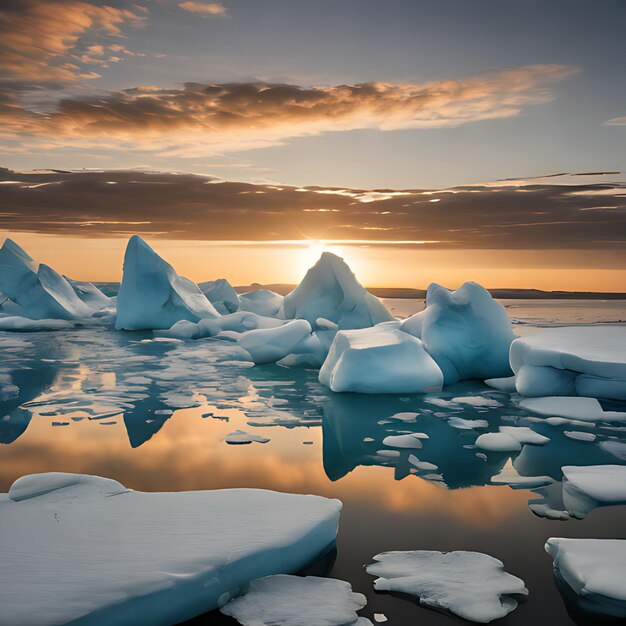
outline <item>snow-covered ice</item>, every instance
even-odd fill
[[[426,348],[443,372],[446,386],[462,380],[477,379],[481,380],[507,377],[512,374],[509,362],[509,349],[514,337],[510,320],[503,306],[494,300],[486,289],[476,283],[467,282],[454,292],[434,283],[427,288],[426,308],[403,322],[401,329],[422,339]]]
[[[419,550],[415,551],[398,551],[381,553],[374,557],[375,563],[368,565],[366,569],[368,573],[378,577],[373,584],[377,591],[387,591],[408,594],[419,599],[420,604],[438,609],[446,610],[471,621],[485,623],[506,616],[518,606],[518,599],[529,594],[522,580],[506,572],[502,562],[486,554],[466,551],[444,552]]]
[[[563,499],[564,505],[568,512],[575,517],[581,519],[594,509],[603,506],[626,504],[626,466],[620,465],[600,465],[596,466],[566,466],[562,468],[563,476]]]
[[[350,584],[341,580],[311,576],[274,575],[252,581],[244,594],[235,598],[221,608],[221,612],[236,619],[242,626],[353,626],[357,624],[358,617],[357,612],[365,606],[367,601],[364,595],[353,592]]]
[[[546,551],[553,557],[555,573],[576,595],[582,608],[596,616],[626,619],[626,540],[610,539],[590,539],[550,538],[545,545]]]
[[[413,448],[417,449],[422,448],[422,440],[430,439],[426,433],[416,433],[393,435],[389,435],[383,439],[383,444],[393,448],[407,448],[411,449]]]
[[[320,382],[336,392],[382,393],[421,393],[441,390],[443,383],[443,376],[438,366],[426,351],[420,340],[400,330],[397,323],[392,322],[365,329],[339,331],[335,337],[327,357],[319,373]]]
[[[482,434],[476,439],[475,445],[480,449],[495,452],[517,452],[521,450],[521,443],[515,438],[508,434],[500,432],[491,432]]]
[[[393,317],[380,300],[368,292],[359,282],[343,259],[329,252],[324,252],[314,266],[309,269],[300,284],[283,299],[282,314],[286,319],[307,319],[315,329],[319,318],[336,323],[340,329],[352,329],[370,327],[381,322],[391,321]]]
[[[239,310],[252,312],[262,316],[273,317],[280,317],[280,311],[283,301],[283,296],[269,290],[262,289],[245,293],[239,295]]]
[[[294,320],[275,328],[250,330],[241,334],[238,339],[238,344],[249,353],[253,361],[258,364],[267,363],[274,363],[285,357],[293,351],[299,343],[311,334],[311,325],[306,319]]]
[[[598,400],[594,398],[574,396],[575,397],[554,396],[552,397],[529,398],[520,401],[520,407],[530,412],[548,417],[554,416],[586,422],[605,421],[626,421],[626,412],[616,411],[605,411]]]
[[[18,244],[7,238],[0,249],[0,292],[18,306],[10,312],[30,319],[55,319],[70,320],[86,318],[94,314],[94,310],[79,298],[69,282],[52,268],[44,264],[37,264]]]
[[[52,473],[26,476],[15,481],[8,494],[0,495],[0,581],[0,624],[28,626],[61,624],[82,620],[90,624],[136,624],[139,615],[143,624],[175,624],[218,607],[222,598],[234,595],[254,579],[268,575],[298,571],[327,550],[335,540],[341,504],[338,500],[252,489],[234,489],[172,493],[143,493],[130,490],[114,480],[85,475]]]
[[[135,234],[128,242],[124,259],[124,272],[117,299],[117,309],[116,328],[126,330],[157,329],[167,329],[180,320],[196,322],[204,318],[215,318],[220,315],[195,283],[177,274],[173,267],[152,250],[146,242]]]
[[[239,297],[237,293],[230,283],[224,278],[214,280],[200,283],[197,285],[207,298],[213,305],[220,314],[224,314],[233,313],[237,311],[239,307]]]
[[[597,325],[586,327],[573,327],[553,328],[517,339],[511,344],[510,363],[517,377],[517,390],[524,395],[540,396],[574,395],[621,400],[626,400],[626,327]]]

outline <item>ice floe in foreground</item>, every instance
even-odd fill
[[[443,383],[443,376],[439,367],[426,351],[420,340],[400,330],[396,321],[364,329],[339,331],[335,337],[327,357],[319,373],[320,382],[336,392],[382,393],[421,393],[441,390]]]
[[[626,466],[616,465],[600,465],[596,466],[567,466],[562,468],[564,478],[563,483],[563,503],[568,512],[575,517],[581,519],[597,507],[622,504],[626,504]]]
[[[467,620],[484,623],[506,616],[518,606],[518,600],[529,594],[523,581],[505,571],[502,562],[486,554],[465,551],[445,552],[420,550],[416,551],[399,551],[382,553],[374,557],[375,563],[368,565],[366,569],[368,573],[378,577],[373,584],[376,590],[407,594],[419,599],[420,604],[430,607],[449,611]]]
[[[403,322],[402,327],[404,331],[422,339],[426,348],[443,372],[446,386],[462,380],[499,378],[510,376],[512,372],[509,363],[509,349],[514,337],[510,320],[503,306],[494,300],[486,289],[474,282],[467,282],[454,292],[434,283],[427,288],[426,308]]]
[[[135,234],[128,242],[124,259],[124,272],[117,299],[117,309],[116,328],[126,330],[155,329],[167,329],[180,320],[196,322],[204,318],[215,318],[220,315],[194,282],[178,275],[172,266],[155,253],[145,241]]]
[[[381,301],[366,290],[358,281],[353,273],[343,259],[329,252],[324,252],[314,266],[309,269],[300,284],[284,298],[281,315],[287,319],[307,319],[315,328],[318,317],[336,323],[340,329],[350,329],[370,327],[382,322],[390,321],[394,318]]]
[[[8,494],[0,494],[0,554],[0,624],[29,626],[59,624],[83,620],[91,624],[170,624],[182,621],[218,607],[257,577],[298,571],[334,545],[341,506],[338,500],[252,489],[234,489],[172,493],[145,493],[133,491],[113,480],[86,475],[51,473],[26,476],[15,481]]]
[[[516,374],[516,384],[518,392],[527,396],[539,396],[574,395],[621,400],[626,400],[626,327],[612,326],[554,328],[518,339],[511,345],[510,358],[511,366]]]
[[[353,592],[350,584],[341,580],[311,576],[274,575],[252,581],[245,594],[234,599],[220,609],[222,613],[232,617],[244,626],[301,626],[305,625],[326,626],[359,626],[363,624],[370,624],[369,620],[359,619],[356,612],[364,607],[367,602],[364,595]]]
[[[545,545],[546,551],[553,557],[555,574],[558,580],[568,587],[576,597],[579,607],[590,615],[626,619],[626,540],[550,538]]]

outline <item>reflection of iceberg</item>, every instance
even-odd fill
[[[153,383],[147,390],[148,396],[147,398],[135,401],[132,409],[127,409],[124,413],[123,419],[127,432],[130,444],[132,448],[137,448],[153,437],[163,426],[173,413],[169,407],[157,396],[162,390]]]
[[[507,455],[489,455],[484,459],[476,456],[476,450],[464,446],[473,444],[478,433],[472,429],[462,430],[452,427],[444,418],[434,416],[418,396],[411,404],[395,396],[332,394],[324,404],[323,435],[323,459],[325,472],[331,480],[338,480],[360,465],[394,465],[396,479],[403,478],[411,473],[420,472],[419,467],[409,456],[414,456],[422,463],[437,466],[437,470],[427,469],[421,473],[429,478],[433,473],[450,488],[456,488],[487,484],[492,476],[500,471],[507,459]],[[384,448],[383,439],[400,431],[406,432],[410,430],[426,434],[429,439],[422,441],[423,448],[416,450],[400,450],[392,456],[382,456],[376,453]],[[415,411],[417,415],[414,423],[402,419],[408,410]]]

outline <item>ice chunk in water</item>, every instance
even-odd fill
[[[327,357],[319,373],[319,381],[336,392],[380,393],[421,393],[441,390],[443,383],[443,376],[440,369],[424,348],[420,340],[400,330],[397,323],[391,322],[369,328],[357,330],[339,331],[334,339]]]
[[[581,608],[596,616],[626,619],[626,540],[596,539],[550,538],[544,548],[553,557],[556,576],[577,596]]]
[[[391,321],[393,317],[380,300],[368,292],[359,282],[343,259],[329,252],[324,252],[314,266],[309,269],[300,284],[284,298],[282,309],[283,316],[288,319],[307,319],[315,329],[318,318],[335,323],[341,329],[350,329],[370,327],[381,322]]]
[[[255,363],[273,363],[290,354],[299,343],[311,334],[311,326],[307,320],[294,320],[275,328],[250,330],[241,334],[237,343],[248,352]]]
[[[232,445],[241,445],[250,444],[254,442],[261,443],[267,443],[271,440],[256,434],[250,434],[241,430],[237,430],[227,434],[225,438],[225,442]]]
[[[616,465],[598,465],[596,466],[566,466],[562,468],[563,474],[563,500],[566,510],[575,517],[581,519],[597,507],[622,504],[626,504],[626,466]]]
[[[232,600],[219,610],[223,613],[234,618],[244,626],[302,626],[306,624],[315,624],[315,626],[347,626],[357,624],[358,616],[356,612],[364,607],[367,601],[364,595],[353,592],[350,583],[335,579],[310,576],[304,577],[284,575],[276,575],[259,579],[251,582],[245,594]]]
[[[419,599],[420,604],[434,608],[446,610],[471,621],[486,623],[505,616],[517,607],[519,597],[527,596],[528,592],[522,580],[506,572],[502,562],[486,554],[465,551],[445,552],[420,550],[410,551],[385,552],[374,557],[375,563],[368,565],[366,569],[369,574],[380,577],[373,582],[376,591],[387,591],[408,594]]]
[[[467,282],[454,292],[434,283],[427,288],[426,308],[421,312],[405,320],[402,325],[403,330],[422,339],[427,350],[442,369],[446,386],[462,380],[499,378],[510,376],[512,372],[509,363],[509,348],[514,338],[509,318],[503,306],[494,300],[487,290],[476,283]]]
[[[218,607],[219,600],[226,594],[233,595],[255,578],[300,570],[327,550],[335,540],[341,504],[338,500],[252,489],[234,489],[172,493],[145,493],[128,490],[115,481],[98,477],[66,474],[40,474],[16,480],[8,495],[0,495],[2,530],[0,534],[0,624],[63,624],[80,620],[99,624],[178,623]]]
[[[230,283],[226,279],[222,278],[211,281],[204,282],[198,284],[199,288],[213,305],[219,313],[224,314],[233,313],[239,309],[239,297],[237,293]]]
[[[525,399],[520,402],[520,407],[534,413],[549,417],[556,416],[576,420],[593,422],[594,421],[626,421],[626,412],[609,411],[605,411],[597,399],[584,397],[568,397],[557,396],[551,397],[533,398]]]
[[[626,399],[626,327],[597,325],[599,326],[554,328],[517,339],[511,344],[510,363],[517,376],[517,390],[524,395],[540,396],[574,395],[621,400]]]
[[[145,241],[135,234],[128,242],[124,260],[124,272],[118,295],[116,328],[127,330],[154,329],[167,329],[180,320],[198,321],[204,318],[217,318],[219,314],[194,282],[178,275],[172,266],[155,253]]]

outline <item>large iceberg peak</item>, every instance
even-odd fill
[[[197,285],[189,279],[179,276],[173,267],[163,259],[137,234],[129,239],[124,260],[123,277],[118,294],[116,328],[128,330],[151,329],[167,329],[180,320],[188,320],[194,322],[207,318],[217,318],[219,314]]]
[[[316,263],[307,272],[300,284],[284,298],[282,312],[285,319],[299,318],[308,320],[314,327],[319,317],[337,323],[340,329],[349,329],[369,327],[379,323],[393,320],[392,316],[380,300],[368,292],[359,282],[347,264],[341,257],[329,252],[324,252]]]

